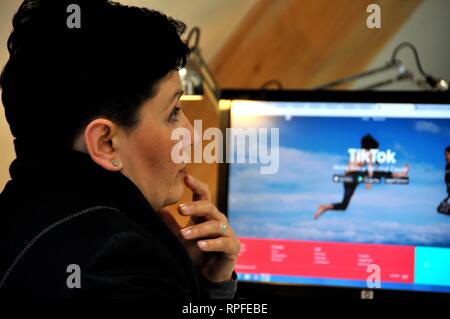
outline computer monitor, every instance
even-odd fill
[[[265,296],[302,295],[311,296],[312,287],[319,296],[327,290],[339,297],[345,289],[349,296],[359,297],[361,293],[373,292],[368,296],[408,293],[439,293],[450,297],[450,214],[449,209],[450,155],[445,152],[450,143],[450,97],[447,93],[395,92],[224,90],[221,97],[222,125],[245,135],[239,143],[239,135],[228,132],[227,159],[220,172],[219,205],[228,217],[241,242],[241,250],[236,269],[239,278],[246,288],[247,296],[257,296],[265,290]],[[236,146],[245,142],[245,154],[239,162]]]

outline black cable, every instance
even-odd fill
[[[416,48],[412,43],[408,42],[402,42],[395,48],[392,54],[391,59],[392,62],[397,61],[397,56],[399,52],[402,48],[407,47],[411,49],[414,55],[415,61],[418,69],[427,82],[433,89],[448,90],[448,84],[446,81],[437,79],[425,72],[421,64],[418,52]],[[443,86],[440,89],[439,86]],[[443,84],[439,84],[442,83],[443,81]]]
[[[421,74],[425,77],[429,76],[424,70],[421,64],[418,52],[416,48],[412,43],[408,42],[403,42],[398,45],[397,45],[392,54],[391,61],[396,61],[398,53],[402,48],[407,47],[411,49],[414,55],[415,61],[418,68]]]

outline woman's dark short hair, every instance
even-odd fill
[[[185,29],[185,25],[157,11],[123,5],[104,0],[24,0],[13,20],[13,30],[8,40],[9,59],[1,75],[2,98],[6,116],[12,133],[18,140],[27,141],[28,145],[36,144],[36,140],[47,140],[55,146],[70,147],[79,131],[95,117],[104,117],[109,119],[130,131],[136,126],[139,108],[143,101],[155,95],[159,81],[171,71],[184,67],[189,49],[180,38]],[[80,28],[70,28],[66,22],[73,11],[67,9],[71,3],[80,7]]]
[[[445,152],[450,154],[450,146],[448,146],[445,150]]]

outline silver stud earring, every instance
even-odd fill
[[[117,167],[118,165],[119,167],[120,161],[118,160],[112,160],[111,162],[113,166]]]

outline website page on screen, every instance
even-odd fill
[[[354,287],[368,287],[370,275],[376,270],[380,275],[378,287],[386,289],[450,292],[450,216],[443,211],[442,203],[448,200],[448,167],[444,153],[450,142],[450,105],[439,104],[415,104],[307,102],[233,101],[231,109],[231,128],[279,128],[279,168],[275,174],[261,174],[258,163],[230,163],[229,168],[228,214],[242,244],[237,269],[240,279],[246,281]]]

